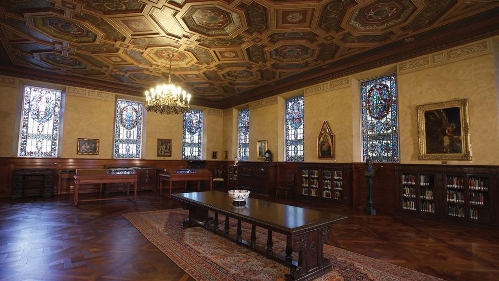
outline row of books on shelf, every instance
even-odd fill
[[[339,188],[343,186],[343,182],[341,181],[335,181],[331,182],[330,180],[324,180],[323,185],[324,183],[324,187],[331,187],[332,185],[331,186],[332,182],[334,186]]]
[[[486,179],[479,177],[468,177],[468,188],[476,190],[488,190],[488,184]],[[457,188],[464,188],[464,184],[465,178],[461,176],[447,176],[447,186]],[[416,185],[416,180],[417,176],[413,174],[402,174],[402,185]],[[419,186],[426,186],[433,185],[432,175],[419,175]]]
[[[463,206],[457,205],[448,205],[447,208],[447,215],[454,217],[459,217],[464,218],[465,216],[465,209]],[[426,202],[422,201],[420,207],[421,211],[424,212],[431,213],[435,213],[435,204],[431,202]],[[416,202],[412,200],[407,200],[403,202],[403,209],[412,210],[416,210]],[[477,208],[470,208],[470,218],[473,219],[478,219],[479,217]]]
[[[447,192],[447,202],[456,203],[464,203],[465,201],[465,197],[463,193],[464,192],[459,191],[449,190]]]
[[[340,191],[342,190],[333,190],[335,191],[328,190],[324,190],[323,192],[323,196],[324,198],[328,198],[341,199],[342,192]],[[311,196],[318,196],[319,192],[318,193],[318,189],[313,188],[309,189],[307,188],[303,188],[302,191],[302,195]]]
[[[471,204],[478,205],[484,205],[486,201],[486,197],[484,193],[482,192],[476,192],[470,191],[469,196],[470,194],[470,199],[469,199]]]
[[[478,190],[488,190],[488,184],[487,179],[483,180],[485,179],[479,177],[477,178],[473,177],[469,177],[468,180],[468,187],[469,189]],[[464,188],[464,184],[465,180],[463,177],[459,176],[448,176],[447,179],[447,187],[460,188],[460,189]]]
[[[323,177],[331,179],[329,178],[341,179],[343,178],[342,171],[339,171],[323,170]],[[302,177],[306,177],[317,178],[319,177],[319,171],[317,170],[302,170]]]
[[[317,180],[313,180],[309,181],[308,180],[304,180],[302,184],[302,187],[313,187],[317,188],[318,186],[318,182]],[[324,188],[330,188],[333,186],[331,181],[324,181],[323,184]],[[334,181],[333,183],[335,188],[340,188],[344,185],[343,184],[342,182]]]
[[[421,207],[420,205],[421,211],[431,213],[435,213],[435,203],[431,202],[423,201],[421,201]]]
[[[416,183],[416,175],[412,174],[403,174],[402,177],[402,183],[405,185],[415,185]],[[430,175],[420,175],[419,178],[419,182],[420,186],[428,186],[432,184],[432,176]]]

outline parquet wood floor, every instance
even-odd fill
[[[19,280],[170,280],[193,280],[139,233],[121,214],[126,213],[180,207],[179,203],[151,191],[139,193],[137,204],[126,200],[118,200],[82,203],[76,208],[68,195],[48,199],[40,198],[18,200],[0,199],[0,280],[14,281]],[[499,275],[499,231],[468,228],[420,220],[382,215],[370,216],[359,210],[345,207],[308,206],[345,214],[350,218],[333,226],[332,237],[329,244],[448,280],[496,280]],[[287,201],[294,204],[299,202]]]

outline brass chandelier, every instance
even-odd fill
[[[176,85],[171,82],[171,75],[172,63],[173,54],[168,54],[170,65],[169,64],[168,84],[160,84],[155,87],[145,91],[146,101],[146,110],[150,112],[154,112],[162,114],[182,114],[186,112],[190,109],[190,104],[191,94],[188,93],[179,86]]]

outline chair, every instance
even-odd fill
[[[295,175],[294,171],[288,170],[285,174],[285,180],[277,185],[275,192],[276,197],[278,196],[280,192],[284,193],[284,197],[288,197],[288,193],[289,193],[294,196],[295,186]]]
[[[221,190],[225,189],[225,185],[224,170],[222,169],[217,169],[215,171],[213,179],[212,179],[214,187],[216,188],[223,189]]]

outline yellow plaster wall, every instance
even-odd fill
[[[107,159],[112,158],[113,144],[112,146],[113,135],[114,115],[115,103],[113,97],[109,100],[92,98],[87,96],[79,96],[68,94],[66,96],[64,108],[63,134],[61,152],[61,158],[98,158]],[[77,155],[77,138],[99,139],[99,155]]]
[[[2,132],[2,136],[0,139],[0,156],[9,157],[15,157],[17,152],[15,144],[17,144],[17,141],[14,137],[16,130],[16,112],[15,110],[17,102],[17,87],[15,87],[15,79],[4,77],[0,77],[1,82],[0,83],[0,127]]]
[[[305,95],[305,162],[353,162],[353,154],[352,139],[353,137],[351,113],[353,109],[351,87],[341,88],[342,89],[332,90],[312,95]],[[335,155],[334,159],[319,159],[318,154],[317,139],[321,129],[323,121],[327,121],[335,138]]]
[[[276,96],[270,98],[254,102],[250,104],[250,148],[249,161],[262,161],[262,159],[258,159],[257,154],[257,141],[262,140],[267,140],[267,148],[275,155],[279,146],[279,142],[277,130],[284,130],[283,127],[278,128],[278,119],[283,118],[282,114],[279,116],[278,101],[278,97]]]
[[[183,115],[165,115],[147,112],[145,118],[145,124],[146,124],[144,133],[145,137],[145,152],[144,159],[150,159],[177,160],[181,159],[182,147],[182,139]],[[157,157],[157,143],[158,139],[172,139],[172,157]]]
[[[223,160],[224,155],[223,154],[223,111],[218,109],[208,109],[204,111],[203,117],[204,119],[204,131],[203,150],[206,154],[202,159],[215,160]],[[215,159],[212,157],[215,151],[218,157]]]
[[[403,66],[417,62],[428,61],[428,67],[419,67],[406,73],[402,71],[398,75],[400,146],[400,163],[441,164],[442,160],[418,160],[418,127],[417,106],[423,104],[444,102],[459,99],[469,99],[469,117],[472,161],[447,161],[448,164],[481,164],[486,165],[499,163],[499,152],[495,147],[499,141],[498,112],[497,102],[498,98],[495,80],[497,75],[494,68],[494,54],[489,50],[484,50],[474,55],[472,50],[477,48],[476,43],[471,45],[440,53],[435,54],[399,64],[399,69]],[[450,59],[459,52],[463,53],[463,57],[454,60]],[[443,57],[437,65],[434,59]],[[470,52],[469,56],[464,55],[468,47]]]

